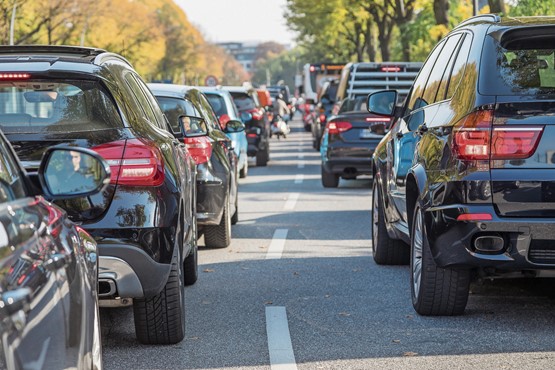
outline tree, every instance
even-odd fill
[[[490,10],[491,13],[499,13],[506,14],[506,8],[504,0],[488,0],[488,3]]]

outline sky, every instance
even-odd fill
[[[215,42],[240,41],[274,41],[290,45],[294,43],[295,34],[287,29],[283,15],[285,8],[286,0],[174,0],[185,12],[190,22],[199,29],[208,41]]]

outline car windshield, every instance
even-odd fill
[[[360,97],[356,98],[346,99],[342,104],[339,110],[339,113],[352,112],[358,112],[367,113],[366,97]]]
[[[552,47],[555,41],[555,36],[548,36],[536,37],[527,41],[522,40],[526,30],[518,30],[518,32],[509,32],[498,41],[493,37],[486,38],[482,63],[482,69],[479,88],[481,92],[487,95],[532,95],[548,93],[555,94],[555,51]]]
[[[121,118],[111,98],[99,83],[91,81],[67,81],[62,82],[25,80],[27,81],[0,82],[0,126],[4,132],[22,133],[53,132],[70,132],[95,130],[124,126]]]
[[[239,110],[240,111],[246,111],[254,109],[256,109],[256,106],[254,101],[248,94],[244,93],[231,93],[233,98],[234,102]]]

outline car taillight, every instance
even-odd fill
[[[327,125],[327,129],[329,134],[332,135],[336,135],[342,132],[348,131],[352,128],[352,124],[348,122],[340,121],[330,121]]]
[[[320,114],[319,119],[319,120],[321,123],[325,123],[326,119],[326,118],[325,114]]]
[[[110,183],[119,185],[140,186],[160,186],[164,181],[164,165],[162,156],[159,150],[156,146],[147,144],[137,139],[131,139],[126,141],[124,140],[107,143],[93,148],[92,149],[102,156],[110,164],[111,174]]]
[[[507,127],[495,127],[492,134],[491,159],[501,159],[505,160],[510,159],[522,159],[530,157],[535,151],[542,135],[543,131],[543,126],[535,126],[523,127],[509,126]]]
[[[535,151],[542,135],[544,126],[497,126],[492,129],[493,115],[493,110],[480,110],[470,114],[463,120],[461,124],[456,125],[454,132],[454,148],[457,157],[464,160],[500,160],[521,159],[530,157]]]
[[[257,109],[252,109],[248,111],[252,116],[254,120],[262,120],[263,118],[263,113],[262,113]]]
[[[184,143],[186,144],[187,148],[194,160],[197,165],[205,163],[209,161],[211,157],[212,153],[212,146],[207,136],[203,136],[201,137],[185,138]]]
[[[489,159],[491,134],[491,129],[493,118],[493,110],[480,110],[471,113],[464,118],[461,123],[457,124],[454,129],[453,138],[453,147],[456,157],[463,160],[485,160]]]
[[[12,72],[14,73],[0,73],[0,80],[15,80],[28,79],[32,76],[28,73]]]
[[[400,67],[392,66],[383,66],[382,68],[381,66],[381,71],[384,72],[400,72],[401,70],[401,68]]]

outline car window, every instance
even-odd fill
[[[133,75],[145,97],[149,103],[149,107],[152,111],[154,118],[153,122],[160,128],[167,131],[167,127],[162,113],[156,100],[153,96],[150,90],[138,75]]]
[[[256,109],[256,106],[254,101],[248,94],[244,93],[240,93],[232,92],[231,94],[235,104],[240,112],[249,110]]]
[[[128,83],[132,89],[133,93],[139,101],[141,108],[145,114],[145,116],[151,124],[157,127],[162,129],[166,129],[162,123],[159,120],[155,113],[153,106],[152,106],[147,94],[141,86],[139,80],[132,73],[128,73],[125,77]]]
[[[0,138],[0,203],[6,202],[25,197],[26,193],[17,162],[16,162],[6,141]]]
[[[110,95],[99,82],[93,81],[65,80],[63,82],[38,80],[26,80],[16,82],[0,82],[0,125],[3,131],[7,133],[67,132],[89,131],[117,127],[123,127],[123,122],[115,105]]]
[[[214,112],[211,106],[204,95],[205,94],[199,94],[199,100],[200,106],[199,108],[202,112],[207,121],[207,123],[212,129],[216,129],[216,130],[220,129],[219,122],[219,121]]]
[[[422,96],[429,76],[437,58],[445,43],[446,42],[442,41],[436,46],[430,55],[427,59],[419,73],[412,87],[410,97],[408,101],[407,107],[408,111],[405,112],[405,116],[414,110],[422,107],[430,103],[422,99]]]
[[[366,102],[367,98],[365,97],[360,97],[356,98],[352,98],[344,99],[343,103],[342,103],[338,113],[351,112],[362,112],[367,113]]]
[[[459,50],[450,75],[447,90],[447,94],[445,98],[449,99],[453,96],[463,77],[468,58],[470,52],[470,48],[472,40],[472,36],[469,34],[467,34]]]
[[[205,95],[210,105],[214,111],[214,113],[218,116],[220,116],[224,114],[228,114],[226,104],[224,98],[219,95],[206,93]]]
[[[421,99],[429,104],[432,104],[436,102],[436,97],[441,80],[446,70],[450,66],[450,62],[461,37],[461,34],[457,34],[448,38],[433,67],[427,82]]]
[[[189,116],[200,117],[200,114],[189,100],[179,98],[167,97],[162,97],[158,96],[156,98],[162,111],[163,111],[167,118],[174,133],[181,133],[181,129],[179,123],[179,116],[185,115]]]

